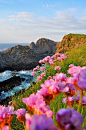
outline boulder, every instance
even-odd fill
[[[5,92],[11,89],[16,86],[18,86],[22,83],[21,82],[25,80],[24,78],[20,78],[19,76],[15,77],[17,76],[14,76],[9,79],[2,82],[0,82],[0,95],[2,91],[6,91]]]

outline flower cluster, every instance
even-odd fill
[[[13,117],[14,111],[13,113],[14,107],[8,106],[9,107],[1,106],[0,104],[0,129],[1,129],[5,130],[3,129],[7,127],[7,129],[10,128],[10,124],[13,119]],[[9,127],[6,126],[7,124],[8,126]]]
[[[75,102],[79,109],[80,104],[82,106],[82,110],[86,105],[86,96],[84,96],[83,92],[86,91],[86,67],[74,66],[73,64],[69,65],[69,68],[67,72],[72,76],[68,77],[67,76],[67,75],[63,73],[58,73],[58,70],[62,70],[60,66],[57,66],[56,62],[59,61],[59,62],[66,59],[68,57],[63,54],[57,53],[51,57],[49,56],[45,57],[44,59],[39,61],[39,63],[44,64],[44,63],[50,65],[53,69],[53,71],[57,72],[54,76],[50,76],[42,83],[41,84],[41,89],[39,90],[34,94],[35,93],[32,94],[28,97],[22,99],[23,103],[25,103],[27,107],[28,111],[27,111],[23,108],[17,109],[19,110],[14,111],[14,108],[10,106],[6,107],[4,106],[0,106],[0,130],[7,130],[11,129],[11,125],[10,124],[13,119],[13,114],[16,114],[17,116],[18,121],[22,122],[24,127],[25,127],[25,130],[80,130],[82,129],[82,125],[84,121],[83,117],[78,111],[73,108],[72,107],[74,103]],[[50,102],[52,99],[53,103],[53,109],[54,107],[55,96],[61,94],[62,92],[64,96],[65,94],[65,98],[62,99],[62,102],[67,104],[68,106],[72,106],[65,109],[60,109],[55,116],[55,111],[50,109]],[[38,82],[42,82],[41,81],[46,74],[46,64],[44,68],[44,66],[36,66],[31,74],[31,75],[36,77]],[[55,117],[56,118],[57,124],[57,126],[55,126],[54,121]],[[38,71],[40,75],[36,76],[36,75]],[[53,120],[52,118],[53,116]]]

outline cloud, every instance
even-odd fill
[[[45,4],[47,5],[43,5],[43,7],[48,9],[53,8],[57,5]]]
[[[78,9],[74,8],[69,8],[65,10],[65,12],[73,15],[77,14],[79,11]]]
[[[63,36],[69,33],[86,33],[86,17],[82,17],[78,18],[73,15],[66,12],[58,11],[57,10],[56,16],[52,18],[51,17],[47,17],[37,16],[36,14],[27,12],[19,12],[15,15],[13,15],[9,16],[8,20],[3,22],[3,19],[0,20],[1,25],[0,26],[1,27],[0,34],[1,38],[0,39],[1,40],[3,40],[3,38],[5,43],[7,39],[8,42],[28,42],[35,41],[40,38],[42,37],[49,38],[56,41],[60,41],[61,40]],[[5,40],[4,38],[5,36]]]

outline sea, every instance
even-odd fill
[[[32,81],[36,82],[36,79],[33,77],[31,77],[32,70],[25,70],[17,71],[5,70],[5,71],[0,73],[0,82],[2,82],[8,79],[9,79],[14,76],[20,76],[21,78],[25,78],[25,80],[20,84],[22,85],[16,86],[12,89],[6,92],[2,91],[0,97],[0,103],[3,99],[7,99],[5,98],[12,96],[16,93],[23,89],[27,89],[31,86],[30,82]],[[18,45],[26,46],[27,45],[28,47],[29,43],[17,43],[19,44],[15,43],[10,44],[12,43],[4,43],[2,44],[1,42],[0,47],[0,51],[3,51],[11,47],[14,47]]]

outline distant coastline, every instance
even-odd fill
[[[30,43],[0,43],[0,51],[3,51],[8,49],[9,48],[14,47],[18,45],[23,45],[27,46],[25,45],[29,46]]]

